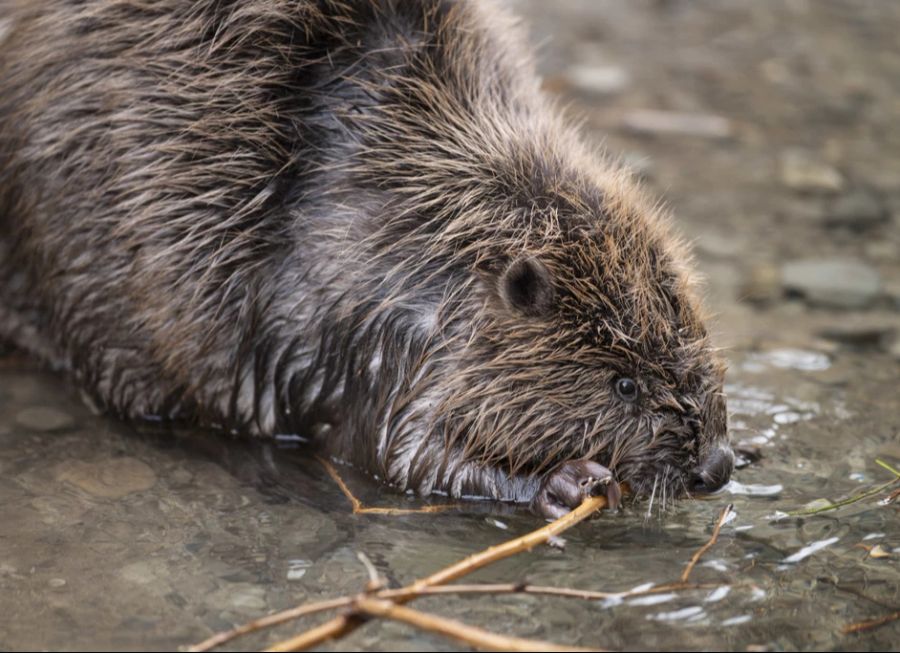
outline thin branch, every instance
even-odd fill
[[[842,634],[849,634],[861,632],[873,629],[900,619],[900,610],[882,617],[847,625],[841,629]]]
[[[188,648],[187,652],[204,652],[231,640],[267,627],[273,626],[308,615],[352,605],[354,597],[342,597],[334,599],[303,605],[255,620],[230,630],[218,633],[203,641]]]
[[[490,594],[494,595],[515,594],[525,594],[589,600],[623,599],[676,591],[713,589],[721,586],[721,583],[686,584],[678,582],[636,591],[610,592],[583,590],[572,588],[509,583],[460,585],[438,585],[420,590],[420,597],[453,594]],[[399,595],[405,595],[405,587],[397,590],[386,590],[376,594],[376,598],[392,599]]]
[[[368,514],[399,515],[442,512],[459,508],[454,504],[430,505],[410,509],[396,508],[365,507],[362,503],[352,492],[331,462],[320,456],[315,457],[321,463],[328,473],[351,503],[353,514]]]
[[[849,505],[853,504],[870,497],[879,494],[886,489],[900,482],[900,476],[883,484],[862,493],[823,507],[790,511],[784,514],[792,517],[797,516],[807,516],[830,511]]]
[[[724,524],[733,510],[733,504],[728,504],[721,512],[712,534],[710,540],[695,553],[682,574],[680,580],[681,583],[687,583],[689,577],[695,566],[700,559],[717,541],[721,529]]]
[[[410,597],[414,597],[422,588],[437,585],[442,585],[469,574],[485,566],[523,551],[529,551],[535,547],[545,543],[553,537],[557,536],[601,509],[607,506],[607,498],[603,496],[586,498],[577,508],[543,527],[525,535],[503,543],[467,557],[463,560],[414,583],[407,588]]]
[[[834,587],[837,591],[845,592],[867,601],[887,610],[893,610],[897,607],[894,605],[888,604],[880,600],[867,595],[862,591],[848,585],[840,584],[836,581],[827,577],[823,576],[818,579],[818,581],[827,583]]]
[[[899,471],[886,462],[880,459],[875,459],[876,464],[891,472],[895,477],[900,478],[900,471]]]
[[[321,642],[340,637],[347,633],[349,624],[361,624],[358,618],[348,615],[324,623],[287,640],[278,643],[264,650],[270,652],[301,651],[312,647]]]
[[[363,598],[356,603],[360,611],[369,615],[390,619],[408,624],[429,632],[440,634],[479,649],[501,651],[579,651],[602,650],[560,646],[549,642],[496,634],[464,623],[415,610],[383,599]]]
[[[807,516],[821,513],[837,509],[844,506],[853,504],[862,500],[880,493],[884,490],[900,482],[900,472],[889,464],[881,459],[875,459],[876,464],[891,472],[895,477],[891,480],[872,489],[862,493],[823,507],[790,511],[783,513],[789,516]],[[893,493],[886,498],[888,504],[895,493]]]

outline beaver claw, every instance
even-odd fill
[[[532,509],[539,515],[549,519],[557,519],[578,506],[587,496],[596,496],[605,490],[611,510],[616,508],[620,499],[618,483],[614,482],[612,473],[605,467],[592,461],[582,460],[567,462],[545,479],[538,493],[532,503]]]

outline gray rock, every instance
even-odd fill
[[[702,233],[695,241],[694,244],[695,249],[702,254],[713,258],[731,260],[741,252],[742,248],[742,242],[733,235],[729,236],[712,232]]]
[[[859,231],[869,229],[887,221],[889,215],[885,207],[878,197],[867,191],[858,190],[847,194],[838,199],[828,212],[825,218],[826,225],[832,227],[841,227],[853,229]]]
[[[739,298],[743,301],[756,304],[767,304],[779,298],[782,292],[781,276],[779,268],[772,264],[765,263],[756,265],[752,268],[739,288]]]
[[[867,307],[878,297],[881,285],[878,273],[871,267],[859,261],[846,259],[809,259],[789,262],[782,266],[781,275],[782,285],[785,291],[802,296],[808,304],[833,308],[852,309]]]
[[[853,324],[843,323],[830,325],[821,329],[818,334],[825,339],[855,348],[888,348],[896,334],[895,326],[888,324],[880,324],[864,322]]]
[[[265,589],[261,587],[257,587],[245,585],[232,591],[231,598],[231,603],[234,608],[254,612],[262,612],[267,608]]]
[[[16,416],[16,422],[21,426],[29,430],[46,432],[63,430],[69,428],[73,425],[73,418],[68,414],[52,407],[35,406],[21,410]]]
[[[819,160],[807,151],[796,149],[791,149],[783,152],[780,161],[780,172],[782,182],[788,187],[795,190],[805,192],[835,193],[841,191],[844,186],[844,179],[840,172],[831,166]]]
[[[883,284],[884,292],[888,300],[889,306],[895,310],[900,311],[900,279],[895,277],[889,279]]]
[[[567,77],[571,86],[580,91],[595,95],[608,95],[617,93],[625,89],[630,82],[630,77],[627,71],[619,66],[607,65],[574,65],[568,70]]]
[[[885,239],[872,239],[864,244],[864,252],[867,259],[869,260],[885,262],[894,262],[900,259],[900,249],[896,244],[889,240]],[[900,299],[900,294],[897,298]]]
[[[896,337],[893,342],[889,343],[887,349],[894,359],[900,361],[900,337]]]
[[[691,136],[714,139],[720,139],[729,138],[732,134],[732,126],[729,120],[721,116],[707,114],[674,112],[655,110],[635,110],[625,114],[622,120],[623,126],[628,130],[639,134],[656,135],[670,135]]]

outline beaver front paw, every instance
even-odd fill
[[[532,511],[548,519],[556,519],[564,515],[581,504],[586,497],[606,493],[611,510],[616,508],[620,497],[618,484],[614,481],[612,473],[605,467],[593,461],[581,460],[567,462],[545,479],[539,491],[532,502]]]

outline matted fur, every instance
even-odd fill
[[[171,0],[0,0],[0,262],[0,334],[74,374],[99,405],[126,418],[189,418],[235,431],[315,434],[329,451],[404,489],[528,501],[545,476],[565,461],[593,458],[644,492],[660,481],[669,495],[678,494],[703,457],[727,441],[721,363],[707,342],[685,250],[660,212],[615,165],[588,149],[543,93],[515,21],[481,1]],[[503,291],[504,271],[521,260],[537,262],[533,279],[548,280],[540,307],[520,311]],[[641,395],[633,404],[618,398],[613,385],[621,375],[636,379]]]

